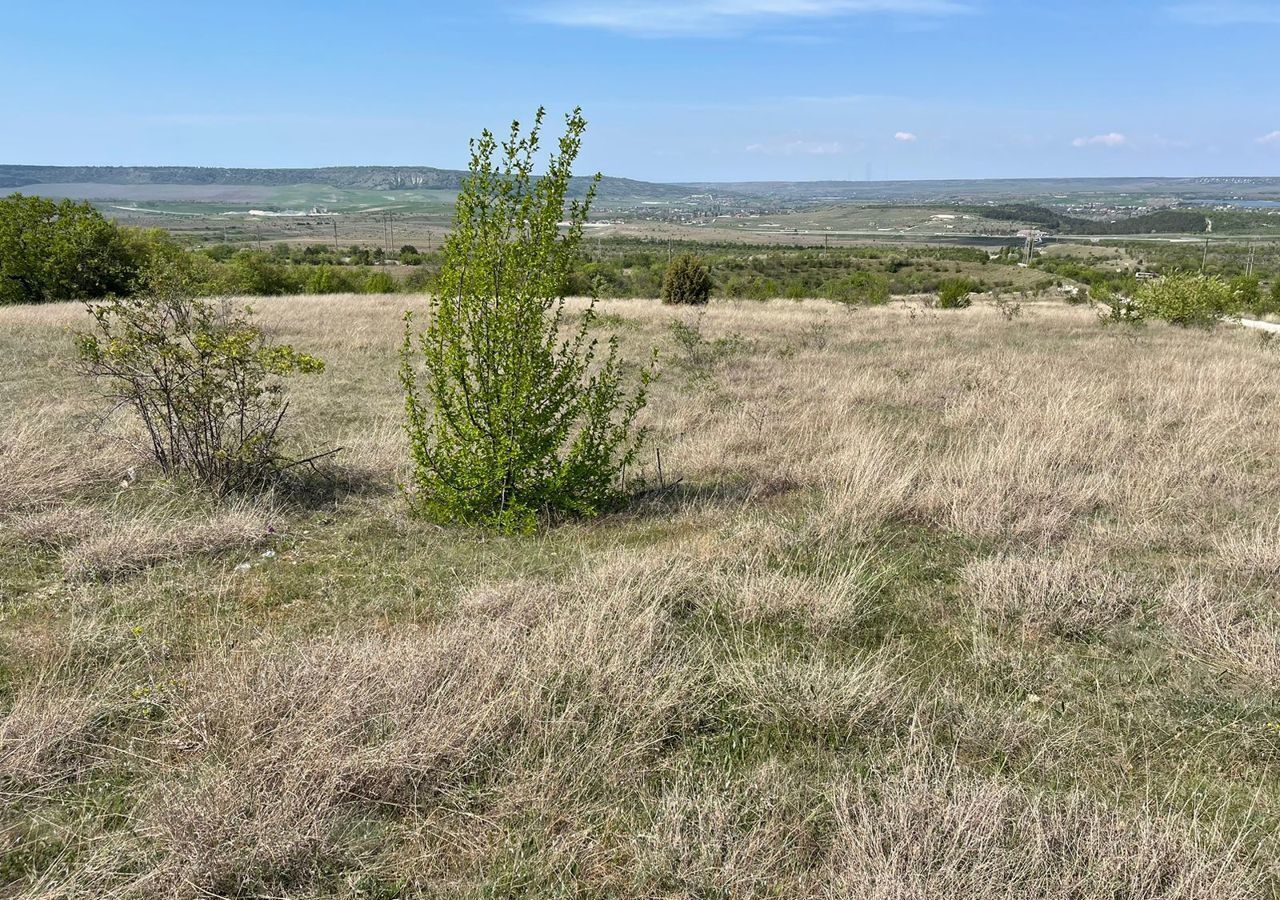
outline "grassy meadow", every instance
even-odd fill
[[[344,447],[269,496],[214,503],[162,480],[129,447],[126,419],[97,422],[103,410],[72,366],[71,331],[88,323],[79,304],[0,307],[0,897],[513,897],[1182,900],[1280,897],[1280,451],[1280,351],[1239,330],[1103,327],[1088,308],[1029,302],[1011,319],[983,300],[969,310],[937,311],[901,304],[862,309],[815,301],[715,301],[702,312],[640,300],[602,300],[601,319],[637,366],[656,345],[662,372],[644,416],[652,431],[636,502],[614,514],[509,538],[415,521],[396,485],[408,477],[396,354],[404,308],[425,308],[423,297],[336,295],[255,300],[274,336],[327,361],[326,373],[291,383],[293,446],[299,456]]]

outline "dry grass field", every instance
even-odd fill
[[[121,422],[95,430],[96,403],[72,369],[70,332],[86,319],[77,305],[0,308],[0,897],[522,897],[1182,900],[1280,897],[1280,351],[1240,331],[1103,328],[1086,309],[1035,303],[1010,322],[986,304],[968,310],[848,309],[822,303],[714,303],[702,314],[637,300],[602,303],[603,320],[637,361],[656,344],[664,371],[646,415],[654,436],[643,474],[652,488],[624,512],[516,538],[437,527],[410,518],[396,484],[407,476],[395,355],[406,296],[262,299],[256,305],[277,336],[327,360],[327,372],[292,389],[297,452],[345,447],[333,462],[272,496],[217,504],[161,480],[121,442]],[[699,328],[704,341],[675,341],[674,318]]]

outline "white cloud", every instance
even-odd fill
[[[1280,130],[1276,130],[1266,135],[1260,137],[1256,139],[1256,143],[1263,145],[1280,145]]]
[[[797,155],[818,156],[838,155],[845,152],[843,145],[836,141],[816,141],[794,140],[785,142],[769,143],[758,143],[749,145],[745,148],[746,152],[767,155],[793,156]]]
[[[895,132],[894,138],[896,141],[908,143],[914,143],[918,141],[918,137],[915,133],[903,131]]]
[[[960,0],[542,0],[525,14],[536,21],[568,26],[597,28],[648,37],[734,34],[749,28],[791,19],[817,19],[873,13],[943,16],[967,12],[972,8]]]
[[[1072,145],[1079,148],[1096,146],[1109,147],[1119,147],[1127,145],[1130,141],[1125,134],[1115,132],[1088,137],[1080,137],[1073,140]]]
[[[1190,2],[1180,3],[1170,7],[1169,11],[1175,18],[1194,24],[1215,26],[1258,24],[1280,24],[1280,5],[1270,2],[1243,0],[1215,0],[1215,2]]]

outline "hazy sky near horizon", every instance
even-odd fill
[[[653,180],[787,180],[1149,175],[1280,175],[1280,0],[1041,0],[475,0],[469,3],[365,2],[47,2],[10,1],[4,13],[0,59],[0,163],[299,167],[390,164],[466,167],[467,140],[485,127],[500,129],[545,103],[554,118],[580,104],[590,123],[579,169]]]

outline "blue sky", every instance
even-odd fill
[[[1143,175],[1280,175],[1280,0],[1022,0],[476,0],[466,3],[363,2],[77,3],[10,0],[2,17],[0,163],[273,166],[382,164],[465,165],[467,139],[485,126],[497,128],[545,103],[554,115],[581,104],[590,123],[580,169],[654,180],[778,180]]]

